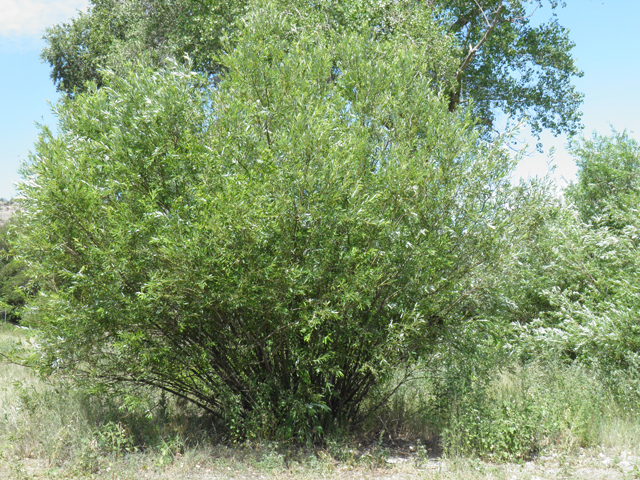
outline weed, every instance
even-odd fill
[[[174,435],[162,440],[158,448],[159,457],[155,464],[160,467],[172,464],[175,460],[177,458],[184,455],[186,447],[186,443],[185,439],[178,435]]]
[[[130,435],[123,426],[122,423],[108,422],[96,430],[95,434],[99,447],[105,452],[113,455],[118,459],[120,455],[125,452],[130,453],[136,450]]]

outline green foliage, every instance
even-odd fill
[[[506,347],[526,361],[547,358],[558,358],[568,361],[578,360],[595,368],[623,368],[628,363],[625,358],[640,351],[640,344],[634,312],[638,310],[638,229],[632,224],[616,230],[582,224],[580,213],[571,206],[566,206],[543,181],[540,185],[522,185],[514,189],[512,218],[518,225],[519,238],[508,244],[510,249],[492,287],[486,291],[485,301],[478,314],[486,317],[496,333],[502,331]],[[619,208],[631,213],[633,206]]]
[[[448,113],[446,100],[433,93],[433,73],[450,61],[441,31],[420,11],[407,11],[393,36],[379,40],[368,30],[337,35],[317,11],[269,3],[246,14],[228,52],[217,59],[225,71],[224,79],[213,89],[200,77],[180,67],[157,71],[140,65],[124,74],[103,71],[103,85],[58,105],[59,135],[43,130],[34,155],[24,169],[22,251],[45,292],[32,304],[29,321],[42,330],[40,365],[43,370],[71,369],[77,377],[116,389],[125,384],[151,385],[179,395],[217,416],[235,437],[250,435],[314,440],[331,428],[360,418],[360,407],[370,390],[402,364],[430,353],[444,331],[454,329],[484,286],[486,272],[501,261],[501,245],[509,236],[509,212],[503,208],[512,161],[499,146],[479,140],[469,115]],[[415,23],[427,27],[412,35]]]
[[[549,182],[543,179],[527,183],[522,183],[513,189],[511,200],[513,221],[518,227],[518,237],[506,244],[510,252],[505,255],[506,261],[499,272],[493,289],[489,292],[484,306],[487,318],[499,324],[508,325],[512,323],[527,324],[547,312],[555,309],[546,292],[553,287],[565,288],[579,273],[571,266],[562,267],[557,251],[564,245],[567,229],[576,222],[575,215],[563,205]]]
[[[572,143],[572,151],[578,167],[577,181],[568,186],[566,193],[567,198],[575,204],[584,222],[598,227],[605,226],[619,231],[627,225],[640,226],[640,219],[637,208],[640,198],[640,144],[625,132],[615,132],[610,136],[601,136],[594,132],[592,138]]]
[[[541,16],[548,5],[553,10],[564,5],[562,1],[520,0],[505,2],[501,0],[439,0],[433,3],[439,8],[438,20],[455,38],[455,50],[459,63],[454,85],[450,92],[450,108],[469,103],[473,105],[474,114],[491,128],[496,114],[501,111],[514,121],[528,123],[535,135],[548,128],[556,134],[564,133],[575,134],[580,128],[582,94],[577,92],[571,82],[573,78],[582,76],[571,55],[573,45],[568,36],[568,30],[559,25],[556,18],[552,18],[545,24],[531,18]]]
[[[310,2],[280,2],[283,9],[290,6],[322,16],[327,28],[344,35],[373,28],[373,34],[379,39],[395,35],[399,25],[411,31],[412,38],[424,34],[436,48],[446,39],[451,57],[448,67],[435,69],[432,73],[435,90],[448,92],[450,109],[471,105],[476,116],[490,127],[497,112],[503,112],[514,120],[528,122],[536,134],[547,127],[555,133],[575,133],[579,126],[581,96],[570,83],[573,78],[581,75],[571,56],[572,43],[568,38],[568,32],[555,20],[533,27],[529,17],[536,12],[539,1],[521,0],[505,3],[501,0],[443,0],[424,2],[385,0],[334,1]],[[164,67],[167,57],[182,58],[185,54],[191,57],[195,69],[215,79],[225,71],[218,58],[228,47],[224,42],[225,37],[234,35],[244,14],[257,7],[250,1],[205,2],[194,0],[167,1],[163,0],[92,0],[90,9],[67,24],[55,25],[45,34],[47,45],[41,57],[52,66],[52,78],[60,91],[70,94],[85,91],[88,80],[103,85],[99,67],[122,71],[131,59],[144,59]],[[434,36],[427,30],[434,19],[442,28],[440,36]],[[545,4],[555,10],[559,2],[552,0]],[[497,23],[491,28],[488,23],[495,18]]]
[[[509,370],[494,370],[490,376],[476,377],[461,388],[456,385],[455,394],[446,397],[449,402],[444,410],[443,446],[449,455],[475,455],[496,460],[528,459],[550,445],[569,449],[596,445],[600,439],[601,425],[616,412],[614,400],[610,395],[606,385],[591,372],[578,364],[567,366],[556,363],[534,364]]]
[[[638,228],[630,224],[620,230],[583,224],[577,211],[561,206],[556,200],[556,207],[545,208],[548,213],[547,218],[536,226],[537,232],[531,244],[522,249],[513,259],[514,263],[506,267],[505,283],[497,289],[505,307],[496,311],[498,317],[513,323],[512,349],[526,359],[555,357],[569,360],[578,360],[595,368],[616,369],[630,365],[626,358],[640,353],[640,338],[635,313],[639,309],[638,273]]]
[[[566,196],[574,204],[579,216],[561,228],[562,235],[555,240],[553,272],[558,279],[546,289],[546,296],[555,307],[522,332],[523,346],[550,348],[555,351],[563,351],[584,362],[610,372],[632,367],[636,363],[634,359],[640,351],[640,339],[637,321],[640,294],[638,277],[640,220],[637,209],[639,197],[638,175],[640,156],[640,145],[625,132],[606,137],[595,134],[591,139],[573,142],[573,151],[579,168],[577,181],[568,187]]]
[[[106,423],[96,430],[95,435],[99,448],[109,454],[116,455],[116,460],[121,453],[132,453],[135,449],[131,436],[126,430],[122,423],[109,422]]]
[[[20,319],[21,310],[25,302],[26,287],[29,282],[29,278],[24,263],[12,255],[9,238],[9,230],[13,222],[8,222],[0,226],[0,307],[1,311],[0,316],[0,321],[4,321],[6,312],[6,320],[16,322]]]
[[[58,24],[48,29],[44,37],[47,43],[41,57],[52,66],[51,77],[59,90],[71,95],[85,91],[89,82],[102,86],[101,67],[123,71],[132,59],[143,60],[162,67],[169,57],[181,58],[188,54],[199,71],[210,75],[219,73],[219,66],[214,58],[222,51],[221,38],[232,29],[237,16],[244,13],[246,2],[205,2],[194,0],[165,1],[161,0],[92,0],[90,8],[69,23]]]

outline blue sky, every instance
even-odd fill
[[[87,8],[88,0],[0,0],[0,197],[11,198],[16,194],[12,184],[20,179],[18,171],[21,160],[26,159],[28,154],[37,138],[38,132],[35,122],[55,125],[55,119],[46,100],[55,102],[57,94],[49,76],[49,67],[41,63],[39,56],[44,43],[41,39],[44,28],[50,25],[65,21],[76,14],[77,9]]]
[[[627,129],[633,138],[640,141],[640,26],[640,0],[567,0],[567,7],[557,11],[559,23],[570,30],[570,37],[576,45],[572,50],[578,66],[585,74],[574,82],[580,92],[585,94],[582,107],[584,130],[580,136],[590,137],[595,130],[602,135],[610,135],[612,127],[620,131]],[[546,156],[534,153],[526,157],[516,170],[515,177],[540,176],[547,174],[548,150],[554,146],[556,150],[552,160],[556,167],[554,176],[561,185],[575,178],[577,169],[570,154],[565,151],[566,137],[555,138],[547,132],[542,138]],[[536,18],[548,16],[549,6],[536,12]],[[535,146],[535,141],[523,133],[522,139]]]
[[[570,29],[571,38],[576,44],[574,52],[578,65],[585,73],[584,77],[576,80],[577,88],[585,94],[583,108],[584,135],[590,136],[593,130],[605,135],[611,132],[611,126],[619,130],[629,129],[635,139],[640,140],[640,6],[640,0],[568,0],[568,6],[557,11],[560,24]],[[88,0],[0,0],[0,197],[11,198],[16,194],[13,184],[20,179],[18,169],[21,161],[25,159],[37,138],[38,131],[34,122],[55,125],[55,120],[46,101],[55,102],[57,95],[50,79],[48,66],[41,63],[39,56],[43,43],[40,38],[45,27],[64,21],[74,15],[77,10],[86,8]],[[567,138],[555,138],[547,133],[542,138],[545,154],[539,154],[531,147],[530,152],[516,170],[515,177],[545,175],[551,160],[556,165],[554,176],[561,185],[575,177],[576,169],[571,157],[564,149]],[[546,5],[535,13],[535,19],[544,20],[550,16],[550,7]],[[520,136],[522,141],[534,146],[535,142],[524,131]],[[550,159],[547,154],[551,147],[557,148],[554,157]]]

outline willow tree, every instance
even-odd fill
[[[327,17],[302,4],[285,7],[274,2],[252,5],[228,43],[228,52],[216,58],[226,73],[214,87],[204,78],[178,65],[160,70],[139,65],[123,74],[101,71],[103,84],[58,104],[59,134],[45,129],[22,175],[23,236],[20,247],[43,291],[31,308],[30,321],[42,331],[40,359],[42,369],[71,369],[76,377],[113,388],[126,384],[150,385],[178,395],[223,418],[231,432],[286,436],[318,436],[330,427],[359,419],[365,398],[377,384],[431,351],[445,331],[460,322],[500,256],[510,227],[501,202],[511,161],[498,143],[485,143],[475,132],[473,118],[463,110],[450,114],[446,95],[433,88],[434,72],[455,71],[449,41],[428,11],[412,9],[398,1],[394,36],[379,38],[376,20],[354,33],[327,28]]]

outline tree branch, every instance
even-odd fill
[[[488,27],[491,27],[491,23],[489,22],[488,18],[484,12],[483,8],[481,6],[478,2],[477,0],[474,0],[474,2],[478,7],[482,14],[486,22]]]
[[[487,21],[488,28],[483,37],[474,47],[469,46],[469,52],[464,60],[458,69],[456,75],[460,76],[467,67],[475,55],[486,41],[491,33],[495,28],[497,26],[500,14],[503,4],[503,0],[500,0],[492,22],[490,25],[488,19],[482,10],[482,8],[478,5],[483,15]],[[476,0],[474,0],[476,4],[478,4]]]
[[[476,45],[474,46],[469,45],[469,51],[460,66],[456,72],[456,85],[455,90],[451,96],[449,104],[449,111],[451,112],[455,111],[460,102],[460,99],[462,87],[462,74],[468,66],[475,55],[486,41],[499,22],[500,13],[503,6],[503,0],[500,0],[492,22],[490,23],[481,6],[477,0],[474,0],[481,12],[487,22],[488,28],[484,35]]]
[[[537,4],[536,8],[531,12],[531,14],[520,17],[516,17],[506,20],[509,22],[513,23],[517,21],[527,19],[532,17],[535,13],[542,5],[540,1],[538,1]]]

